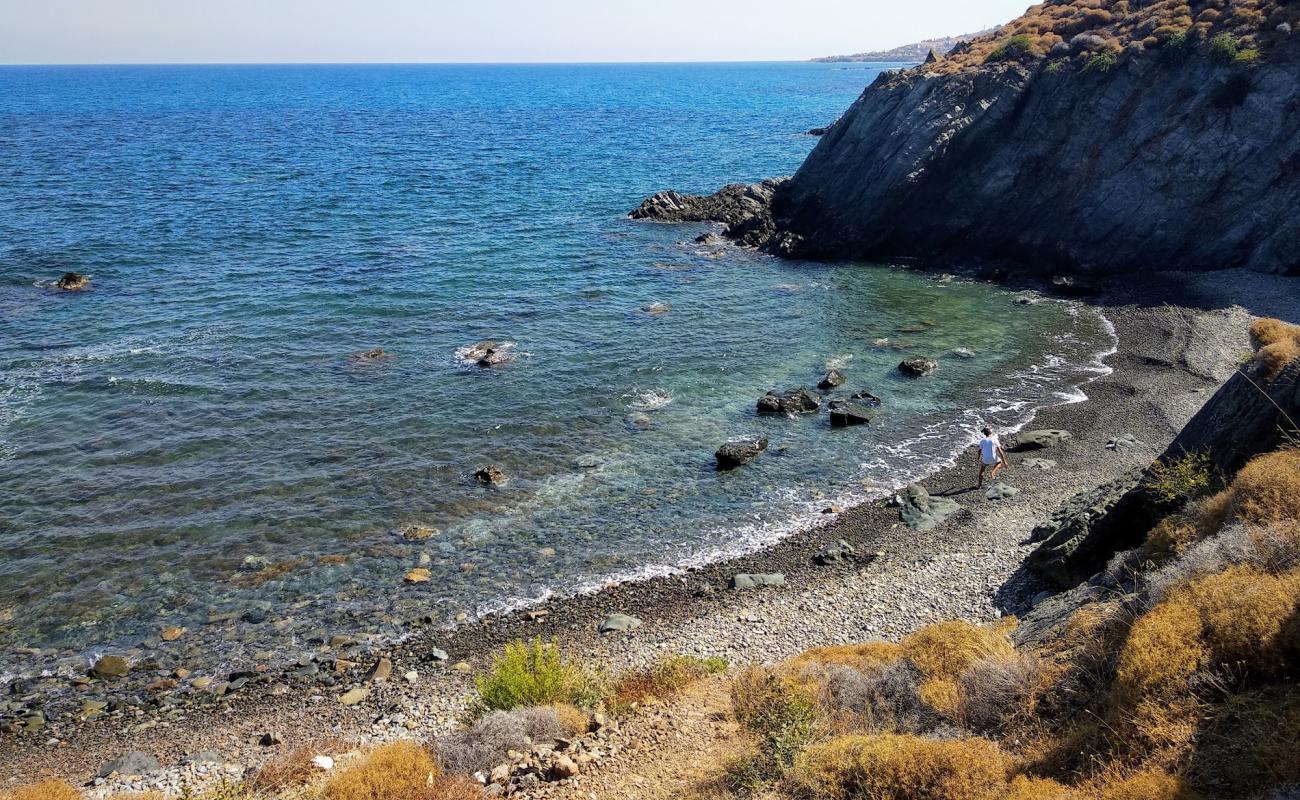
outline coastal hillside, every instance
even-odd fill
[[[1300,5],[1262,2],[1085,0],[1041,4],[996,32],[959,46],[943,60],[879,77],[829,130],[793,177],[772,188],[770,213],[731,227],[733,238],[786,255],[832,260],[909,258],[988,262],[1040,273],[1102,274],[1159,267],[1193,270],[1242,268],[1288,275],[1300,270],[1293,243],[1300,234],[1300,222],[1291,211],[1300,200],[1300,43],[1291,33],[1300,20]]]
[[[931,52],[941,55],[946,54],[959,44],[993,33],[993,28],[976,33],[928,39],[881,51],[871,51],[853,54],[821,57],[812,59],[815,63],[919,63],[925,61]]]

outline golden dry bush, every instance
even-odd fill
[[[1300,520],[1300,450],[1286,449],[1256,457],[1239,471],[1232,485],[1232,509],[1237,519],[1256,524]]]
[[[1198,538],[1204,539],[1220,531],[1231,513],[1234,495],[1232,489],[1226,489],[1198,502],[1191,509],[1190,520],[1196,526]]]
[[[918,693],[921,700],[933,710],[950,718],[955,718],[959,713],[963,704],[962,691],[954,680],[946,678],[930,678],[922,682],[918,688]]]
[[[1194,800],[1196,796],[1182,779],[1157,770],[1143,770],[1102,786],[1099,800]]]
[[[1133,623],[1119,658],[1116,680],[1120,693],[1131,702],[1153,695],[1164,696],[1180,693],[1187,689],[1189,680],[1209,663],[1210,653],[1201,640],[1201,619],[1195,608],[1180,602],[1164,601]]]
[[[1276,319],[1259,319],[1252,324],[1249,331],[1252,343],[1256,350],[1255,363],[1257,372],[1267,379],[1272,379],[1290,364],[1300,358],[1300,327],[1286,323]]]
[[[789,663],[795,667],[818,664],[827,666],[836,665],[861,668],[887,664],[899,659],[902,654],[901,647],[895,643],[877,641],[847,645],[812,648],[799,655]]]
[[[790,781],[804,796],[834,800],[869,797],[873,800],[1001,800],[1008,792],[1010,761],[992,742],[982,739],[943,741],[905,735],[884,734],[875,736],[849,735],[813,745],[798,759]]]
[[[1006,793],[1002,797],[1006,800],[1083,800],[1083,795],[1077,790],[1050,779],[1039,778],[1017,775],[1011,781]]]
[[[1181,515],[1173,515],[1162,520],[1151,530],[1141,549],[1142,557],[1157,564],[1161,564],[1182,552],[1189,546],[1201,538],[1197,526]]]
[[[166,800],[165,794],[156,791],[144,792],[116,793],[107,796],[104,800]]]
[[[569,736],[575,736],[587,732],[590,726],[591,719],[588,714],[575,706],[561,703],[549,706],[555,713],[565,733]]]
[[[441,776],[439,768],[429,753],[417,743],[410,741],[400,741],[379,747],[369,753],[360,763],[343,769],[325,784],[322,794],[323,800],[390,800],[394,798],[424,798]]]
[[[313,764],[312,759],[316,756],[322,754],[323,750],[313,747],[300,747],[271,759],[244,782],[252,791],[274,794],[306,784],[319,774],[320,770]]]
[[[15,788],[3,796],[7,800],[81,800],[82,796],[78,790],[63,781],[55,780],[47,780]]]
[[[1251,342],[1255,349],[1287,340],[1295,341],[1300,340],[1300,326],[1293,325],[1274,318],[1261,318],[1253,322],[1249,329]]]
[[[1169,599],[1171,605],[1195,609],[1201,628],[1200,638],[1208,648],[1213,663],[1257,673],[1271,673],[1284,667],[1282,637],[1287,625],[1300,608],[1300,574],[1270,575],[1250,566],[1242,565],[1197,579],[1175,590]]]
[[[930,625],[905,638],[901,644],[901,655],[910,661],[928,678],[943,678],[954,680],[963,672],[977,662],[990,657],[1014,655],[1014,648],[1008,636],[1009,628],[1002,624],[995,626],[979,626],[960,621],[948,621]]]

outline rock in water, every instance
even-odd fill
[[[96,678],[105,679],[122,677],[128,674],[130,667],[126,659],[120,656],[110,656],[102,657],[96,661],[92,669],[92,673]]]
[[[1055,448],[1061,443],[1073,437],[1069,431],[1061,430],[1035,430],[1017,434],[1015,444],[1011,447],[1011,451],[1020,452],[1034,450]]]
[[[846,379],[842,372],[836,369],[833,369],[828,371],[818,384],[818,388],[824,391],[828,391],[844,384]]]
[[[58,289],[66,291],[82,291],[89,288],[90,280],[87,276],[74,272],[67,272],[57,280],[55,285]]]
[[[1052,286],[1060,294],[1076,297],[1086,297],[1100,294],[1102,290],[1099,285],[1083,277],[1075,275],[1062,275],[1052,278]]]
[[[628,216],[633,219],[672,223],[695,222],[715,222],[725,224],[724,235],[749,246],[770,240],[776,232],[771,211],[772,198],[786,179],[778,179],[750,185],[734,184],[726,186],[714,194],[705,196],[686,195],[673,191],[661,192],[647,199]]]
[[[431,571],[426,568],[415,568],[407,572],[404,579],[407,584],[415,584],[428,583],[431,579]]]
[[[625,632],[641,626],[642,622],[639,618],[621,613],[615,613],[606,617],[599,627],[599,633],[604,634]]]
[[[835,400],[829,403],[830,420],[832,427],[844,427],[869,424],[881,413],[879,407],[867,405],[859,402]]]
[[[97,774],[98,778],[105,778],[115,773],[122,776],[130,776],[143,775],[161,769],[161,764],[154,756],[138,751],[130,751],[123,755],[102,764]]]
[[[734,469],[744,465],[758,457],[768,446],[768,440],[765,436],[756,439],[729,441],[720,446],[715,454],[717,469],[721,471]]]
[[[515,346],[513,342],[500,342],[493,340],[485,340],[456,350],[456,357],[464,363],[477,365],[481,367],[489,367],[501,365],[513,361]]]
[[[932,497],[920,484],[910,484],[901,495],[900,519],[910,528],[919,532],[930,531],[961,508],[957,503],[946,498]]]
[[[781,393],[770,391],[757,402],[757,411],[762,414],[799,414],[814,413],[820,409],[821,399],[813,392],[805,388],[800,388]]]
[[[666,314],[671,311],[671,307],[669,304],[661,302],[656,302],[646,305],[642,310],[646,313],[653,316],[658,316]]]
[[[739,590],[753,589],[763,587],[779,587],[785,585],[785,577],[783,573],[760,574],[751,574],[741,573],[732,577],[732,588]]]
[[[482,485],[500,485],[506,482],[506,477],[504,471],[499,467],[495,465],[488,465],[477,470],[474,474],[474,478]]]
[[[913,377],[920,377],[928,375],[937,370],[939,365],[936,360],[926,357],[911,357],[902,361],[898,366],[899,371],[908,376]]]

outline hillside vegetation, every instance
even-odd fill
[[[1300,5],[1270,0],[1105,0],[1053,0],[1031,7],[1023,16],[993,32],[956,47],[945,61],[924,68],[942,73],[996,61],[1039,59],[1113,57],[1170,47],[1176,50],[1204,43],[1225,59],[1253,60],[1266,48],[1289,35],[1300,20]]]

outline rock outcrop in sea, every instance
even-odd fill
[[[1038,30],[1014,23],[939,62],[882,74],[825,134],[792,179],[731,187],[704,198],[662,192],[631,216],[668,221],[725,222],[728,237],[782,255],[826,260],[965,259],[1045,274],[1107,274],[1159,265],[1191,270],[1242,268],[1281,274],[1300,274],[1300,218],[1292,212],[1300,203],[1300,41],[1287,26],[1260,29],[1243,39],[1240,28],[1155,29],[1146,18],[1127,28],[1109,12],[1092,28],[1069,27],[1067,35],[1010,36],[1017,30]]]

